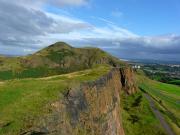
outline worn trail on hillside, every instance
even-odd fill
[[[160,122],[162,126],[165,130],[168,135],[176,135],[174,133],[168,124],[165,120],[163,116],[158,109],[157,109],[153,100],[147,93],[144,93],[144,95],[148,100],[150,104],[150,106],[153,112],[157,118]]]
[[[4,84],[5,83],[0,81],[0,84]]]

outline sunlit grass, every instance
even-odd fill
[[[165,116],[165,117],[172,127],[176,133],[180,133],[179,127],[180,123],[180,103],[180,87],[175,85],[162,83],[157,81],[151,80],[146,77],[141,73],[138,75],[137,75],[139,86],[145,90],[147,92],[153,97],[156,99],[157,103],[158,106],[159,104],[160,111],[162,111]]]
[[[101,66],[97,66],[90,70],[86,70],[78,72],[67,74],[62,75],[36,79],[31,78],[27,79],[14,80],[4,81],[0,86],[0,134],[4,135],[5,134],[11,134],[9,135],[18,134],[21,128],[22,130],[26,123],[30,122],[31,119],[35,119],[49,112],[47,105],[51,102],[60,98],[64,96],[61,95],[66,91],[68,87],[71,87],[71,85],[77,85],[83,82],[88,81],[92,81],[107,73],[110,69],[112,67],[105,65]],[[8,125],[9,126],[5,126],[3,125]]]
[[[164,131],[160,125],[159,121],[156,118],[150,108],[149,103],[145,97],[143,95],[141,91],[140,91],[136,93],[137,94],[126,96],[123,93],[121,96],[121,102],[123,109],[121,110],[122,114],[122,119],[123,125],[125,132],[126,135],[165,135]]]

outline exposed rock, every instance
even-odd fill
[[[133,69],[129,68],[122,68],[120,69],[121,79],[121,83],[124,89],[128,94],[132,94],[132,93],[136,92],[137,87],[135,81],[136,83],[135,78],[135,77],[133,73]]]
[[[135,93],[136,89],[134,82],[133,74],[131,69],[125,69],[113,68],[108,74],[103,76],[99,79],[95,81],[82,84],[79,88],[72,88],[64,95],[64,99],[62,99],[51,104],[52,109],[52,113],[48,116],[45,117],[40,120],[38,120],[38,124],[32,129],[33,133],[37,133],[37,132],[46,134],[51,135],[124,135],[123,127],[121,122],[120,101],[120,91],[125,90],[128,94]]]

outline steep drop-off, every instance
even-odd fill
[[[124,132],[121,119],[120,102],[120,93],[123,89],[127,94],[133,93],[136,91],[136,87],[135,82],[133,75],[133,71],[129,68],[123,69],[125,68],[113,68],[109,73],[103,76],[97,80],[92,82],[88,82],[84,83],[77,87],[69,88],[66,93],[63,94],[64,98],[54,102],[50,105],[52,110],[50,114],[39,119],[35,123],[27,132],[24,132],[24,134],[38,134],[61,135],[124,135]]]

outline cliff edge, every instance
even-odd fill
[[[66,93],[63,94],[64,98],[57,101],[51,103],[51,112],[49,115],[37,120],[35,126],[29,130],[30,131],[25,133],[33,135],[36,134],[61,135],[124,135],[123,125],[121,120],[120,101],[120,93],[123,89],[127,94],[131,94],[136,92],[136,87],[133,72],[130,68],[113,68],[110,72],[102,77],[95,81],[83,83],[79,87],[75,88],[69,88]]]

